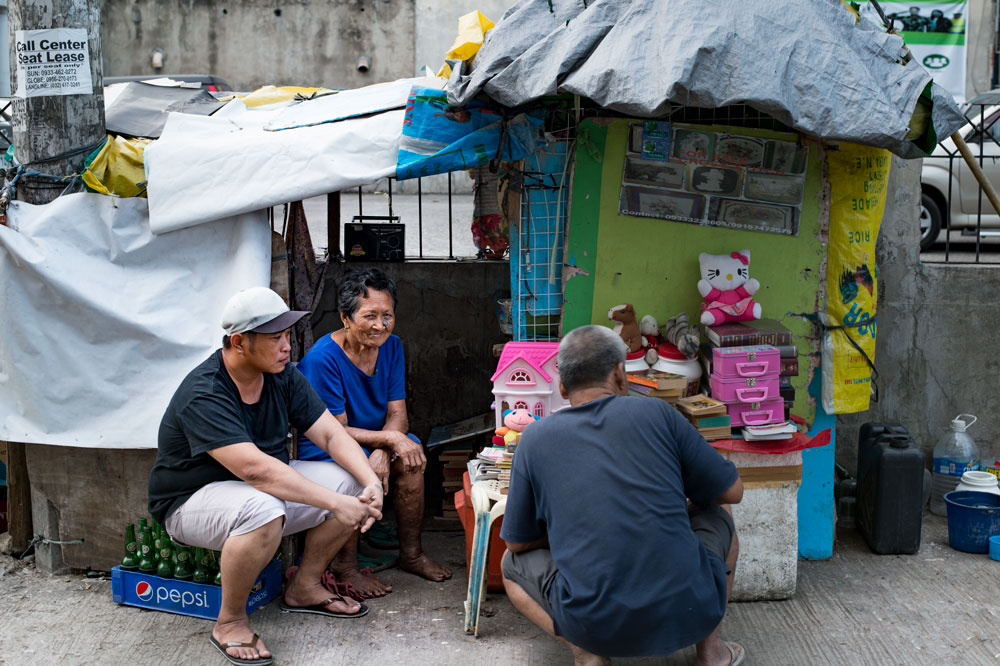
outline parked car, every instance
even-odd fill
[[[167,78],[190,84],[200,83],[200,87],[210,92],[230,91],[231,87],[225,80],[218,76],[206,74],[153,74],[149,75],[114,76],[104,77],[104,85],[111,85],[116,83],[139,82],[156,79]]]
[[[921,205],[920,210],[921,250],[927,250],[935,243],[942,229],[961,230],[976,230],[980,207],[980,186],[950,137],[942,139],[931,155],[923,160],[921,176]],[[975,157],[982,155],[981,167],[990,182],[1000,191],[1000,105],[983,107],[975,103],[967,108],[966,116],[971,121],[959,131]],[[996,214],[984,193],[981,199],[981,229],[1000,232],[1000,215]],[[979,131],[981,109],[983,113],[983,131]]]

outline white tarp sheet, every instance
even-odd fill
[[[325,95],[290,105],[285,108],[270,122],[264,128],[268,130],[279,131],[337,121],[353,117],[405,107],[411,89],[414,85],[442,89],[446,83],[445,79],[434,77],[408,78]]]
[[[270,284],[271,232],[263,211],[161,235],[152,235],[144,199],[120,199],[89,193],[67,195],[41,207],[12,201],[8,210],[10,227],[0,226],[0,309],[5,323],[0,340],[0,440],[97,448],[156,448],[158,424],[173,392],[185,375],[221,344],[220,312],[227,299],[241,288]]]
[[[471,63],[449,61],[453,69],[447,88],[450,104],[463,105],[481,92],[512,108],[549,94],[570,93],[595,101],[599,106],[641,117],[660,117],[674,104],[714,109],[744,103],[803,133],[830,140],[844,140],[886,148],[904,157],[920,157],[924,153],[905,139],[916,102],[932,78],[916,59],[902,66],[903,39],[864,19],[859,24],[839,0],[798,0],[790,3],[771,0],[710,0],[694,3],[684,0],[521,0],[488,32],[484,43]],[[965,122],[950,95],[936,84],[933,88],[933,125],[939,139],[948,136]]]
[[[237,100],[210,117],[172,112],[159,139],[146,148],[144,156],[151,228],[157,234],[276,205],[370,183],[388,176],[394,176],[404,111],[400,109],[375,115],[279,131],[268,131],[263,127],[280,115],[285,107],[249,109]]]

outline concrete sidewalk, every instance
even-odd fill
[[[968,555],[948,547],[946,520],[925,512],[921,551],[913,556],[874,556],[855,531],[841,531],[832,560],[799,563],[797,594],[789,601],[732,603],[724,620],[723,638],[744,644],[751,665],[853,664],[925,664],[930,666],[1000,664],[1000,564],[983,555]],[[282,614],[274,601],[250,617],[281,665],[323,666],[572,664],[568,650],[523,619],[502,594],[488,596],[477,639],[463,634],[464,538],[460,532],[428,532],[425,538],[427,550],[456,570],[456,579],[437,585],[391,569],[383,574],[395,591],[383,600],[372,601],[369,616],[355,621]],[[116,605],[111,600],[111,580],[78,576],[48,576],[5,556],[0,563],[0,664],[7,666],[62,664],[145,666],[180,664],[224,666],[225,660],[208,644],[210,621]],[[615,659],[614,664],[694,664],[693,648],[665,658]]]

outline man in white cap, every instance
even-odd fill
[[[289,328],[308,312],[290,311],[279,295],[263,286],[240,291],[230,299],[223,310],[223,346],[188,374],[176,391],[160,424],[157,459],[150,476],[148,491],[150,513],[178,544],[221,550],[222,602],[210,641],[231,663],[264,666],[273,662],[269,651],[250,627],[245,607],[253,583],[274,555],[282,536],[308,530],[301,564],[286,589],[281,610],[339,617],[359,617],[367,613],[366,605],[330,593],[320,582],[332,557],[357,530],[366,531],[381,515],[383,489],[359,445],[330,413],[304,376],[289,364]],[[289,461],[286,444],[291,426],[328,451],[334,462]]]

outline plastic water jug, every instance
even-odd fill
[[[943,495],[955,489],[965,471],[978,471],[980,462],[978,449],[971,436],[965,431],[978,420],[974,415],[961,414],[951,421],[950,429],[934,448],[932,469],[933,473],[930,506],[931,512],[944,516],[948,514]],[[972,419],[967,421],[962,419]]]
[[[857,477],[857,526],[872,550],[881,554],[911,554],[919,551],[921,532],[925,465],[923,453],[913,442],[907,430],[899,424],[869,424],[862,425],[859,435]]]

